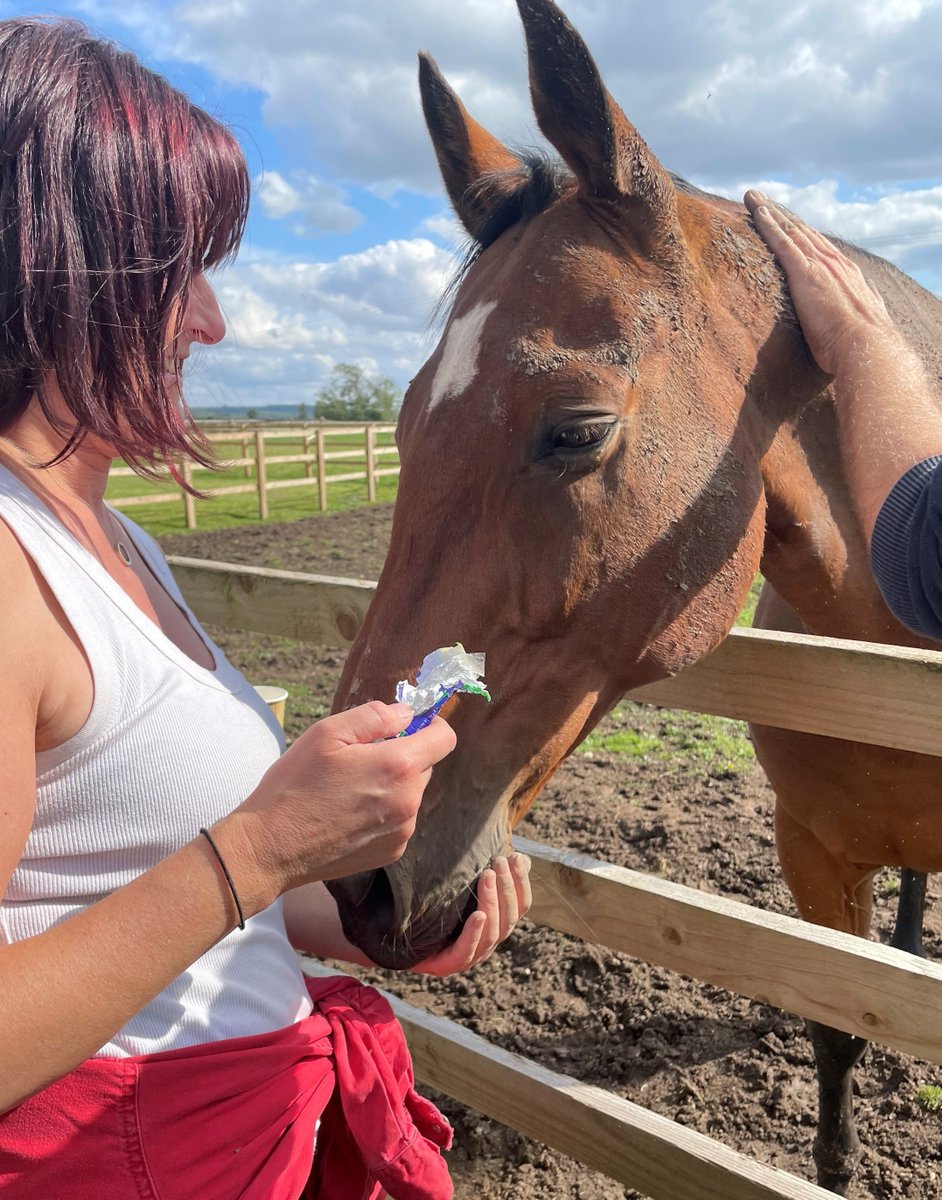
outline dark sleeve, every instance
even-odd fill
[[[871,541],[871,566],[878,585],[889,608],[901,622],[913,631],[942,641],[942,470],[937,469],[942,463],[942,456],[935,456],[914,466],[894,485],[878,513]]]

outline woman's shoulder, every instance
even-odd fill
[[[7,697],[19,695],[29,708],[35,723],[35,749],[47,749],[61,744],[81,726],[90,711],[94,693],[90,669],[82,647],[65,613],[45,579],[10,527],[0,518],[0,577],[3,581],[4,611],[3,631],[0,635],[0,675],[7,685],[3,690]],[[0,701],[0,725],[9,713],[4,702]]]
[[[48,609],[43,596],[38,576],[31,559],[10,527],[0,516],[0,578],[3,582],[3,635],[0,639],[0,660],[6,681],[18,677],[35,679],[48,639],[45,635]]]
[[[31,558],[12,528],[4,519],[0,510],[0,577],[3,581],[5,618],[9,606],[28,601],[31,594],[37,593],[34,568]]]
[[[63,632],[63,618],[59,604],[32,557],[0,514],[0,578],[2,582],[4,619],[2,640],[5,650],[4,658],[9,666],[11,654],[34,665],[59,652],[58,642]]]

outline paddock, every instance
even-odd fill
[[[220,458],[219,470],[233,475],[241,470],[248,483],[207,485],[207,495],[217,498],[255,494],[261,520],[269,518],[269,493],[276,490],[303,488],[316,493],[317,511],[328,511],[328,489],[331,485],[365,482],[365,500],[375,502],[380,481],[399,474],[397,448],[394,441],[395,425],[372,422],[316,422],[298,424],[241,426],[226,430],[209,428],[204,435]],[[150,487],[128,496],[109,496],[109,502],[122,509],[169,503],[182,504],[186,529],[197,528],[197,509],[195,497],[168,477],[156,488]],[[137,478],[136,472],[129,466],[112,467],[111,478]],[[192,463],[182,463],[182,479],[188,484],[195,483]],[[341,441],[341,449],[330,449],[331,439]],[[238,446],[237,456],[228,453]]]
[[[875,943],[867,943],[660,879],[527,843],[535,864],[534,921],[803,1016],[812,1017],[935,1064],[942,1061],[942,1039],[933,1016],[939,1009],[942,969]],[[457,1026],[397,1001],[396,1008],[408,1032],[420,1080],[651,1197],[800,1197],[829,1194],[796,1177],[754,1161],[645,1109],[494,1047]],[[939,754],[940,654],[745,630],[734,632],[713,656],[678,678],[636,694],[635,699]],[[207,624],[345,647],[355,634],[372,592],[370,583],[175,558],[172,564],[190,603]]]

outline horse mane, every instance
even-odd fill
[[[474,196],[486,214],[477,228],[475,236],[468,236],[454,271],[434,311],[433,324],[450,310],[460,286],[481,254],[512,226],[527,224],[575,186],[575,180],[570,170],[561,160],[538,149],[517,150],[519,165],[509,169],[487,172],[474,185]],[[718,198],[694,186],[682,177],[671,172],[671,179],[676,189],[706,200]]]
[[[475,206],[485,214],[478,225],[474,236],[468,235],[452,275],[431,314],[430,327],[438,326],[450,312],[462,283],[480,256],[507,230],[517,225],[524,226],[577,186],[574,176],[562,160],[539,149],[514,149],[520,162],[512,168],[485,173],[473,186],[473,198],[479,203]],[[729,205],[734,202],[725,197],[703,190],[676,173],[668,172],[673,185],[677,191],[712,204]],[[893,274],[906,278],[904,274],[880,257],[834,235],[828,235],[844,253],[868,261]],[[798,323],[786,288],[777,289],[782,316],[792,324]],[[741,250],[742,242],[737,240],[737,247]]]
[[[475,185],[476,197],[484,203],[487,215],[478,228],[474,246],[469,252],[466,270],[477,256],[513,225],[527,223],[546,209],[552,202],[574,186],[574,177],[562,161],[538,150],[526,150],[519,153],[520,167],[487,173]]]
[[[518,224],[525,225],[548,208],[553,201],[575,186],[573,176],[562,161],[536,149],[518,151],[519,165],[509,169],[487,172],[473,184],[473,194],[486,214],[478,226],[474,236],[468,235],[454,271],[434,309],[432,323],[437,324],[451,309],[460,286],[481,254],[507,230]]]

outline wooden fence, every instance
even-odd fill
[[[937,1063],[942,1063],[942,967],[902,952],[582,856],[518,839],[517,844],[533,858],[534,905],[530,916],[539,923]],[[657,1200],[823,1200],[833,1194],[777,1168],[768,1167],[627,1101],[492,1046],[459,1026],[391,997],[409,1038],[418,1077],[427,1084]],[[735,630],[713,654],[680,676],[629,694],[631,699],[728,716],[809,732],[942,755],[942,653],[754,630]],[[344,647],[355,635],[374,589],[371,583],[178,558],[170,560],[185,595],[203,622]],[[325,969],[306,963],[312,975]]]
[[[317,488],[318,506],[322,512],[328,509],[328,487],[339,483],[365,481],[367,500],[376,501],[378,479],[399,475],[399,465],[383,465],[382,457],[399,454],[395,443],[383,444],[379,438],[395,433],[395,425],[372,423],[320,423],[281,427],[271,426],[206,433],[207,439],[214,444],[240,444],[240,457],[225,460],[223,466],[228,469],[242,468],[246,479],[256,476],[251,483],[205,488],[210,498],[256,493],[261,519],[268,518],[268,493],[277,489],[302,487]],[[150,493],[131,497],[109,497],[109,502],[121,509],[157,503],[183,503],[187,529],[197,528],[197,499],[179,487],[172,491]],[[304,476],[287,479],[269,479],[268,468],[273,465],[284,466],[290,464],[304,464]],[[332,451],[327,448],[328,438],[342,436],[349,438],[354,434],[362,439],[362,446]],[[301,441],[303,452],[295,454],[271,454],[270,443],[278,441]],[[357,460],[365,464],[364,469],[330,474],[329,463]],[[131,477],[136,474],[131,467],[116,467],[109,473],[113,477]],[[192,466],[185,462],[181,475],[190,484],[193,479]]]

